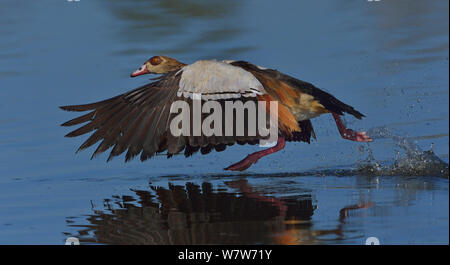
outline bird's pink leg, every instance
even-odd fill
[[[279,151],[285,147],[285,140],[283,137],[279,136],[276,145],[270,148],[250,154],[246,158],[241,161],[234,164],[224,169],[226,170],[237,171],[241,171],[245,170],[258,161],[262,157],[276,152]]]
[[[335,120],[339,131],[342,137],[342,138],[354,141],[361,142],[370,142],[373,140],[368,136],[366,134],[366,132],[358,132],[351,130],[353,129],[346,128],[343,122],[338,114],[332,113],[333,116]]]

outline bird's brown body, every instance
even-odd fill
[[[264,137],[258,134],[250,135],[245,124],[245,135],[220,135],[204,136],[183,135],[175,136],[170,129],[170,123],[176,115],[171,112],[172,104],[179,100],[187,102],[192,110],[194,95],[201,95],[201,104],[213,100],[223,105],[227,101],[267,101],[266,115],[271,115],[269,108],[270,102],[278,102],[278,142],[276,146],[250,155],[245,159],[227,168],[229,170],[245,170],[264,156],[282,149],[287,141],[299,141],[310,142],[310,138],[315,136],[310,119],[326,113],[332,113],[342,137],[353,141],[372,141],[366,134],[346,129],[338,116],[348,113],[360,119],[364,116],[352,107],[310,84],[283,74],[275,70],[263,68],[243,61],[199,61],[191,65],[187,65],[170,58],[162,56],[155,56],[148,60],[142,67],[131,75],[136,76],[149,73],[163,74],[156,81],[110,99],[90,104],[60,107],[69,111],[89,111],[89,113],[62,124],[64,127],[88,122],[83,126],[65,136],[72,137],[95,131],[78,149],[81,150],[101,141],[92,157],[113,147],[108,160],[128,150],[126,156],[127,161],[139,154],[142,162],[157,153],[166,151],[169,157],[183,151],[187,157],[200,150],[203,155],[213,150],[220,151],[235,143],[244,144],[255,144]],[[245,120],[249,119],[246,115]]]

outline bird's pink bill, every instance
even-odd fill
[[[137,70],[133,72],[130,76],[130,77],[134,77],[146,74],[150,73],[149,72],[147,69],[145,64],[143,65]]]

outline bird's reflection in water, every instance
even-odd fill
[[[189,182],[182,186],[169,184],[168,188],[153,187],[149,190],[134,190],[136,197],[128,196],[117,196],[104,200],[104,210],[94,210],[94,214],[89,215],[87,219],[88,225],[77,225],[71,218],[67,219],[68,225],[78,229],[77,234],[70,234],[79,238],[81,243],[120,244],[316,244],[321,243],[317,236],[331,234],[342,237],[342,229],[347,209],[342,209],[340,225],[335,229],[330,230],[314,231],[312,227],[311,218],[316,208],[310,194],[303,195],[292,198],[277,198],[258,193],[245,179],[224,182],[227,187],[238,190],[234,193],[224,189],[214,190],[212,184],[204,181],[200,186]],[[348,209],[363,208],[358,205]]]

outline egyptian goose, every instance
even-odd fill
[[[101,140],[101,142],[93,154],[92,158],[112,147],[108,160],[128,150],[125,157],[127,162],[140,153],[141,162],[158,153],[166,151],[168,157],[183,151],[186,157],[200,150],[202,154],[207,154],[214,149],[219,152],[234,144],[256,144],[259,140],[268,138],[259,133],[250,135],[248,123],[244,125],[244,135],[237,135],[235,130],[231,129],[234,134],[221,135],[224,129],[219,123],[213,123],[219,130],[219,134],[207,135],[202,132],[198,134],[188,134],[193,131],[189,128],[186,133],[176,134],[171,131],[171,122],[181,115],[173,112],[173,102],[185,102],[191,111],[196,102],[203,104],[212,101],[219,102],[223,106],[225,102],[234,102],[240,100],[247,102],[267,102],[265,109],[258,108],[258,113],[268,116],[271,121],[276,117],[278,127],[275,146],[249,155],[241,161],[229,166],[224,170],[240,171],[245,170],[264,156],[284,149],[286,141],[298,141],[309,142],[315,135],[310,119],[328,113],[333,115],[342,138],[359,142],[368,142],[373,140],[363,132],[357,132],[346,128],[339,116],[348,113],[359,119],[365,116],[353,108],[311,84],[294,78],[272,69],[265,68],[243,61],[229,61],[201,60],[189,65],[165,56],[154,56],[145,62],[131,77],[147,74],[161,74],[155,81],[118,96],[91,104],[64,106],[60,108],[67,111],[91,111],[84,115],[63,123],[62,126],[70,126],[88,122],[83,126],[67,134],[66,137],[74,137],[95,131],[79,148],[77,152],[91,146]],[[268,105],[276,101],[278,110],[271,113]],[[245,121],[249,121],[249,111],[247,111]],[[236,114],[231,113],[232,120],[236,120]],[[205,121],[205,113],[201,113],[201,119]]]

